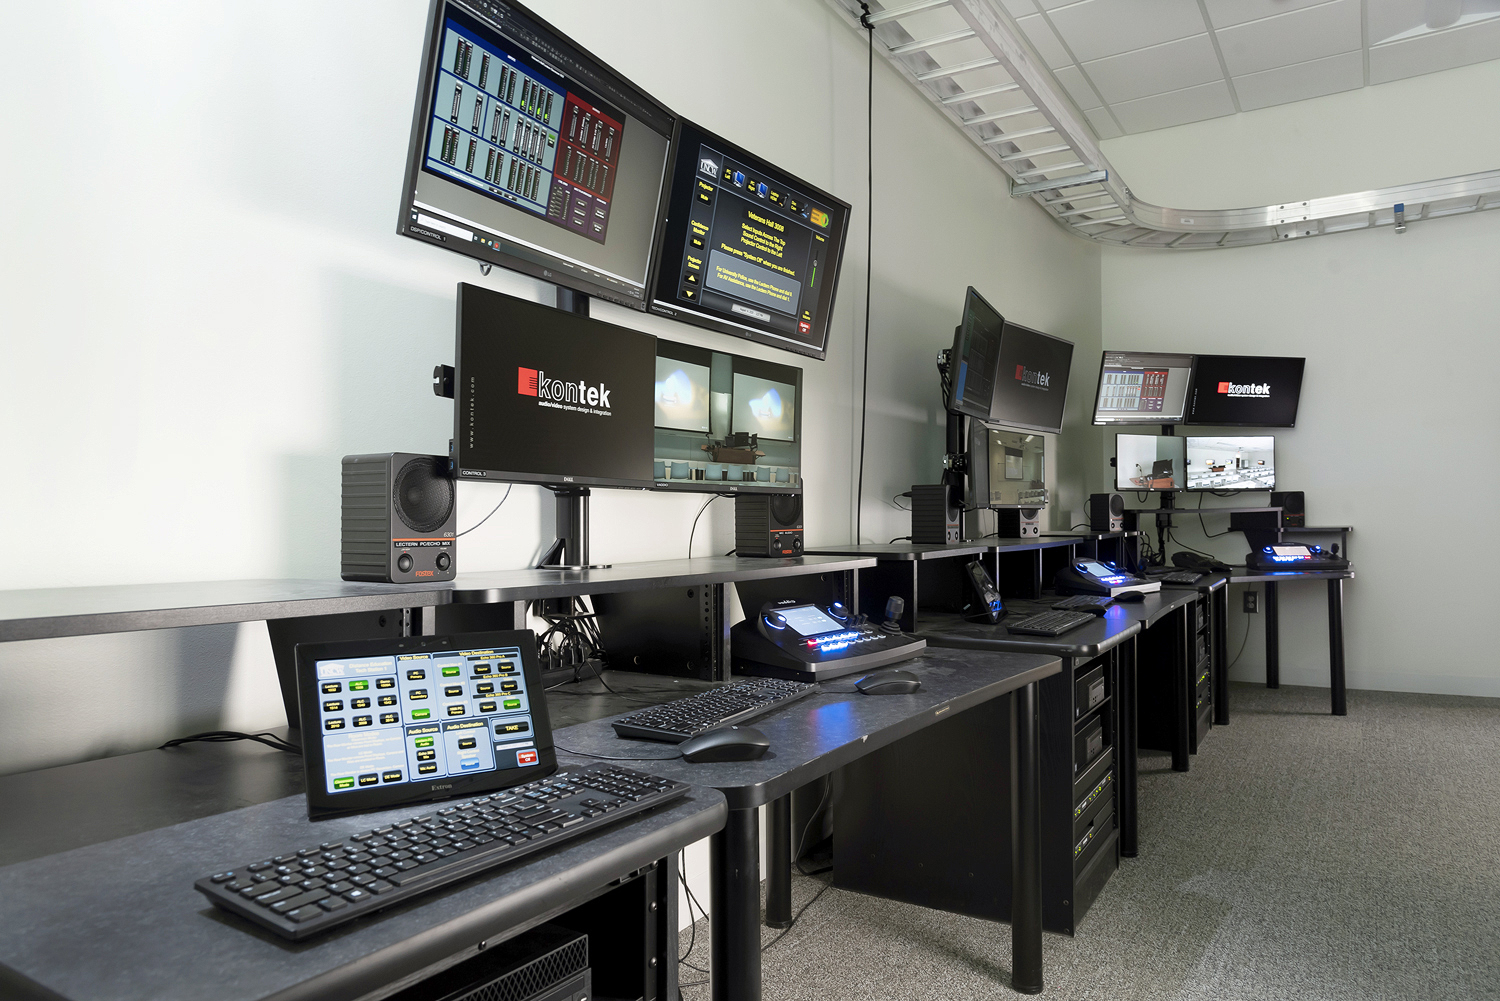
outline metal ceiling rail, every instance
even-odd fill
[[[892,6],[870,3],[876,46],[907,80],[1009,177],[1013,197],[1030,197],[1067,230],[1094,243],[1162,249],[1212,249],[1283,242],[1313,236],[1391,226],[1399,233],[1411,222],[1500,208],[1500,170],[1283,204],[1234,209],[1185,210],[1154,205],[1135,198],[1104,157],[1093,136],[1048,73],[1034,62],[1018,26],[996,0],[920,0]],[[865,32],[859,0],[827,0],[861,35]]]

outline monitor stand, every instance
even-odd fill
[[[555,495],[557,536],[537,565],[538,569],[584,570],[609,568],[610,564],[590,564],[589,559],[589,499],[592,493],[588,487],[549,487]]]
[[[559,310],[583,316],[590,316],[589,301],[589,295],[557,285],[556,292],[556,305]]]
[[[1161,512],[1168,512],[1157,514],[1156,519],[1158,546],[1157,552],[1163,566],[1167,566],[1166,555],[1166,538],[1167,532],[1171,525],[1171,512],[1175,507],[1175,491],[1168,490],[1161,493],[1159,505]],[[1164,436],[1173,436],[1176,428],[1171,424],[1163,424],[1160,432]],[[1184,478],[1187,470],[1184,468]]]

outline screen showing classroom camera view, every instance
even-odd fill
[[[710,368],[706,366],[659,356],[656,359],[655,398],[655,424],[657,428],[706,433],[710,431]]]
[[[1189,490],[1271,490],[1275,487],[1274,436],[1250,436],[1246,437],[1186,437],[1187,485]]]
[[[1118,434],[1116,453],[1116,489],[1122,491],[1163,490],[1184,489],[1185,439],[1173,436],[1125,434]]]
[[[790,385],[736,372],[733,377],[732,429],[736,432],[752,433],[764,438],[783,441],[795,441],[794,428],[795,388]]]

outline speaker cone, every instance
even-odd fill
[[[443,460],[438,457],[421,457],[409,461],[399,470],[395,478],[393,494],[394,509],[402,522],[412,531],[424,534],[436,531],[448,520],[455,502],[455,491],[453,482],[446,474]]]
[[[779,494],[772,497],[770,504],[770,512],[776,527],[786,527],[800,524],[801,516],[801,494]]]

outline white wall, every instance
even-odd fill
[[[1103,256],[1104,343],[1107,347],[1307,356],[1308,362],[1296,429],[1276,432],[1278,486],[1305,491],[1309,525],[1354,525],[1351,552],[1358,576],[1345,590],[1348,680],[1350,687],[1500,696],[1500,668],[1485,639],[1491,614],[1486,589],[1462,583],[1466,563],[1483,563],[1500,540],[1492,510],[1500,478],[1496,442],[1500,423],[1492,377],[1500,358],[1495,332],[1500,300],[1494,265],[1500,258],[1500,211],[1475,216],[1413,223],[1403,236],[1389,230],[1330,236],[1268,247],[1175,253],[1108,249]],[[1183,208],[1244,206],[1435,178],[1500,166],[1500,136],[1475,114],[1500,100],[1500,62],[1104,143],[1106,155],[1141,198]],[[1326,601],[1322,585],[1282,586],[1281,677],[1286,683],[1328,685]],[[1246,648],[1231,677],[1263,679],[1262,616],[1243,616],[1233,595],[1232,652],[1250,625]],[[1238,532],[1207,542],[1194,518],[1179,518],[1181,541],[1242,562],[1247,546]],[[1458,623],[1429,629],[1422,622],[1435,613],[1458,618]],[[1206,519],[1210,533],[1227,529],[1226,516]],[[1209,496],[1205,506],[1236,503]]]

